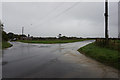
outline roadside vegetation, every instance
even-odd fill
[[[111,66],[120,70],[120,40],[112,40],[110,39],[106,45],[104,39],[99,39],[97,40],[96,41],[96,42],[89,44],[79,49],[78,51],[86,55],[87,56],[88,56],[98,61],[107,65]]]
[[[25,34],[20,35],[22,34],[15,34],[11,32],[7,33],[5,32],[3,28],[4,28],[4,26],[1,22],[0,25],[0,29],[2,33],[2,47],[3,49],[6,48],[13,46],[9,43],[7,42],[10,41],[18,41],[26,43],[41,43],[48,44],[63,43],[68,43],[81,41],[88,40],[92,40],[88,38],[85,39],[80,37],[79,38],[77,37],[72,37],[62,36],[62,34],[58,34],[58,36],[54,37],[36,37],[30,36],[30,35],[29,33],[27,37]]]
[[[12,46],[13,45],[5,41],[3,41],[2,44],[2,49],[4,49]]]
[[[69,43],[81,41],[88,40],[86,39],[78,39],[74,40],[74,39],[67,40],[63,40],[57,39],[52,40],[48,39],[50,40],[18,40],[18,41],[26,43],[38,43],[49,44],[62,43]]]
[[[13,45],[8,42],[9,39],[7,33],[4,31],[2,31],[2,49],[4,49],[12,46]]]
[[[8,43],[9,37],[8,34],[3,30],[3,27],[4,25],[0,22],[0,33],[2,33],[2,41],[0,42],[0,45],[1,45],[2,49],[8,48],[7,48],[12,46],[12,44]],[[1,43],[2,42],[2,43]]]

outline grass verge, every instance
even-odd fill
[[[107,65],[111,66],[120,70],[120,63],[119,59],[120,61],[120,56],[118,51],[116,50],[114,50],[107,48],[100,47],[95,44],[96,43],[93,43],[89,44],[77,50],[80,52],[86,55],[87,56],[88,56],[95,59],[96,60]]]
[[[19,40],[20,42],[29,43],[38,43],[49,44],[62,43],[70,43],[74,42],[83,41],[87,39],[80,39],[78,40]]]
[[[12,46],[13,45],[7,42],[8,41],[3,41],[2,44],[2,49],[4,49]]]

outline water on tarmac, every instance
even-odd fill
[[[3,50],[3,69],[2,67],[3,72],[2,77],[5,78],[118,78],[118,70],[112,68],[108,66],[106,66],[90,58],[85,56],[77,51],[80,47],[84,46],[92,42],[95,42],[92,40],[88,40],[90,41],[85,41],[72,43],[58,44],[37,44],[27,43],[15,42],[11,42],[13,45],[13,47]]]

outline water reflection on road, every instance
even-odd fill
[[[117,70],[110,67],[104,65],[100,63],[85,56],[76,50],[83,46],[92,42],[94,41],[92,40],[88,40],[90,41],[85,41],[72,43],[60,44],[35,44],[16,42],[12,42],[13,45],[14,46],[3,51],[3,78],[117,78],[118,76],[118,72]]]

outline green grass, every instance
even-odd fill
[[[87,39],[80,39],[78,40],[19,40],[20,42],[29,43],[38,43],[49,44],[62,43],[69,43],[74,42],[83,41]]]
[[[106,44],[104,39],[99,40],[101,39],[98,40],[94,43],[97,44],[99,46],[108,48],[113,50],[117,50],[120,51],[120,40],[111,40],[110,38],[107,42],[109,43]]]
[[[2,49],[4,49],[12,46],[13,45],[5,41],[3,41],[2,44]]]
[[[96,43],[92,43],[90,44],[89,44],[79,49],[78,51],[86,55],[87,56],[88,56],[95,59],[96,60],[101,62],[105,64],[116,68],[120,70],[120,61],[117,60],[120,60],[120,55],[117,53],[120,53],[116,50],[114,50],[107,48],[100,47],[95,44]]]

